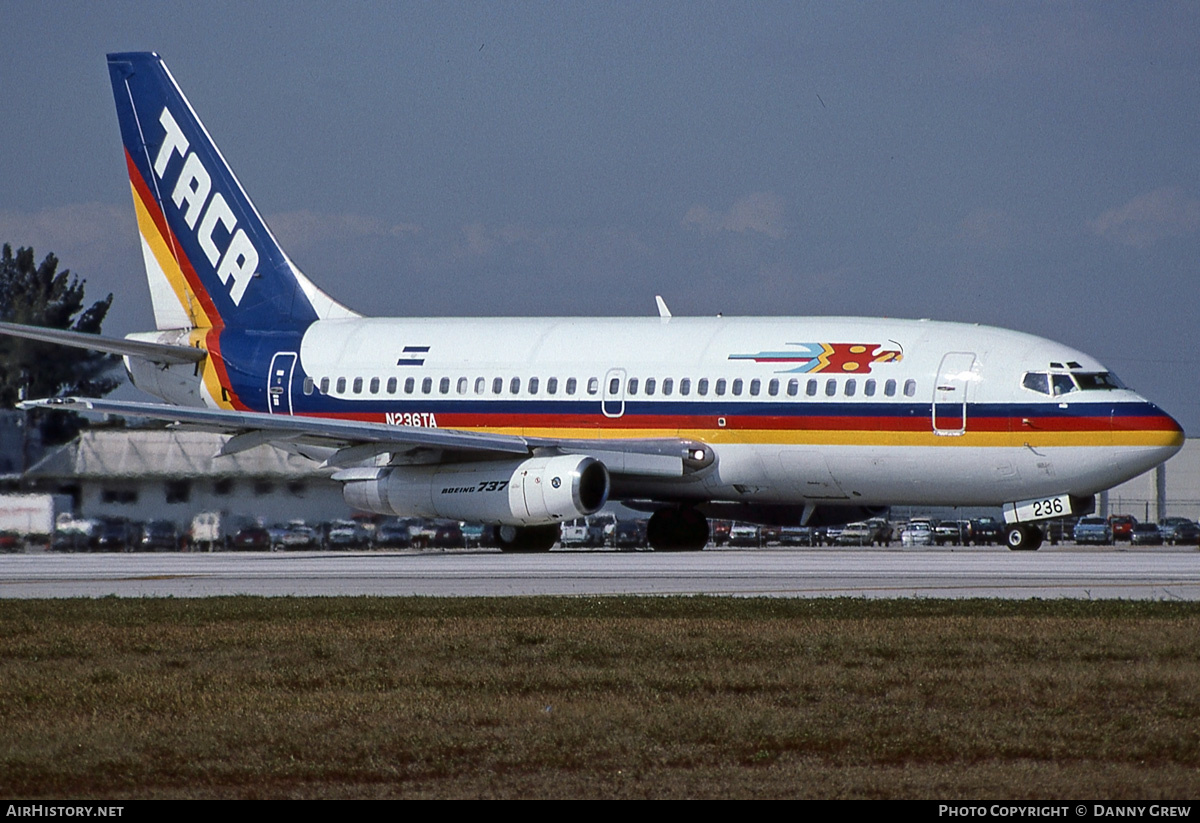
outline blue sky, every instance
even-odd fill
[[[0,119],[0,240],[54,252],[88,283],[89,298],[118,295],[105,331],[118,335],[152,325],[104,56],[109,51],[154,50],[161,54],[291,257],[326,291],[360,312],[393,315],[647,315],[660,292],[676,314],[839,314],[923,317],[995,324],[1061,340],[1100,358],[1131,384],[1200,434],[1195,296],[1200,246],[1200,7],[1193,3],[302,3],[34,3],[0,0],[9,46],[0,53],[6,117]]]

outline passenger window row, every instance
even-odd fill
[[[802,384],[799,378],[791,378],[784,383],[780,378],[762,379],[700,378],[694,381],[690,378],[644,378],[630,377],[625,384],[625,396],[692,396],[741,396],[778,396],[800,397]],[[319,393],[329,394],[332,383],[335,394],[344,395],[349,387],[352,394],[380,394],[382,388],[387,395],[435,395],[435,378],[388,378],[385,385],[378,376],[370,378],[322,377],[319,382]],[[480,376],[471,381],[467,376],[456,378],[442,377],[436,381],[436,395],[521,395],[523,379],[495,377],[490,379]],[[859,394],[859,378],[829,378],[822,380],[810,378],[803,385],[804,396],[853,397]],[[568,378],[561,383],[557,377],[549,377],[544,383],[537,377],[531,377],[525,384],[525,394],[557,396],[561,388],[564,396],[576,396],[579,387],[576,377]],[[895,397],[900,389],[906,398],[916,396],[916,380],[905,380],[902,388],[896,379],[888,379],[880,386],[875,378],[869,378],[861,382],[861,395],[874,398],[879,392],[886,397]],[[609,380],[606,398],[621,397],[621,378],[614,377]],[[600,389],[600,379],[592,376],[586,383],[586,395],[596,396]],[[303,386],[304,395],[311,395],[318,386],[312,377],[306,377]]]

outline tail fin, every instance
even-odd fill
[[[206,328],[301,329],[317,319],[357,316],[316,288],[287,258],[159,56],[153,53],[120,53],[107,55],[157,327],[161,329]]]

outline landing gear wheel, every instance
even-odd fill
[[[1043,534],[1037,526],[1029,524],[1013,524],[1006,529],[1005,540],[1008,549],[1015,551],[1035,551],[1040,548],[1043,541]]]
[[[512,553],[523,553],[548,552],[558,540],[560,533],[560,527],[555,524],[541,526],[516,527],[508,525],[500,526],[496,531],[496,537],[499,547],[503,552]]]
[[[697,510],[690,508],[665,508],[653,513],[647,526],[647,541],[655,551],[701,551],[709,540],[709,529],[707,519]]]

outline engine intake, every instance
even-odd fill
[[[442,518],[478,522],[517,525],[549,524],[595,513],[607,502],[610,487],[609,474],[603,463],[589,456],[567,455],[554,457],[535,457],[517,461],[494,461],[433,466],[394,467],[380,470],[375,477],[346,480],[343,491],[346,501],[355,508],[380,514]]]

